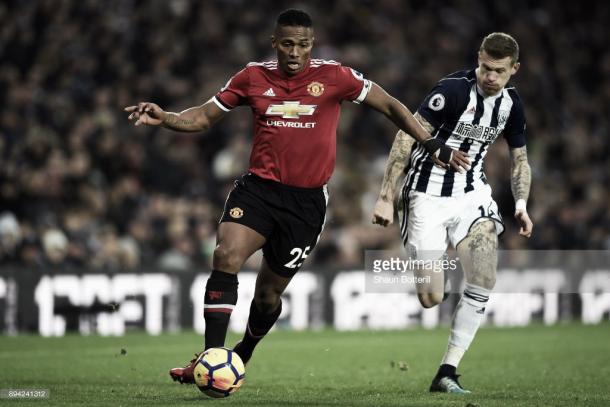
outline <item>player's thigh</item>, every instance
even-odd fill
[[[246,175],[236,181],[233,189],[228,195],[220,222],[217,235],[217,244],[214,254],[214,267],[228,272],[240,267],[252,254],[263,246],[274,229],[274,221],[267,208],[265,200],[265,191],[258,185],[252,182],[248,182]]]
[[[457,249],[458,254],[467,282],[485,288],[490,289],[494,288],[496,275],[498,241],[495,221],[488,218],[479,218],[471,227],[466,237],[458,244]]]
[[[252,228],[239,223],[231,222],[227,222],[220,223],[217,233],[217,244],[214,252],[213,265],[215,269],[223,269],[220,263],[231,263],[233,268],[235,267],[240,268],[248,258],[265,244],[266,238],[258,232]]]

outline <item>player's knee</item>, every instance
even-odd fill
[[[214,269],[215,269],[231,273],[235,273],[239,271],[244,261],[243,257],[240,252],[236,247],[232,247],[228,245],[222,244],[218,244],[215,249],[213,256],[213,265]]]
[[[280,291],[271,286],[265,286],[267,287],[262,287],[256,290],[254,297],[254,301],[258,309],[264,314],[268,314],[274,311],[277,307],[279,305],[281,293]]]
[[[493,289],[496,283],[496,278],[495,271],[488,274],[483,274],[471,277],[468,282],[469,283],[489,290]]]
[[[431,308],[439,304],[443,301],[443,293],[418,293],[418,298],[421,305],[425,308]]]

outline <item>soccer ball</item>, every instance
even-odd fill
[[[244,382],[245,374],[245,370],[244,365],[240,357],[233,350],[222,347],[217,348],[211,348],[202,353],[197,360],[193,371],[195,383],[202,392],[211,397],[216,398],[227,397],[237,391]]]

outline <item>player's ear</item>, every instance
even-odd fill
[[[512,75],[516,74],[520,67],[520,62],[517,62],[512,66],[511,71],[511,75]]]
[[[275,49],[277,45],[276,39],[274,35],[271,35],[270,39],[271,41],[272,48],[274,48]]]

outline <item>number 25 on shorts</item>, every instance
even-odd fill
[[[293,269],[301,266],[308,255],[310,250],[310,246],[308,246],[303,249],[296,247],[290,251],[290,255],[294,256],[294,258],[283,266]]]

